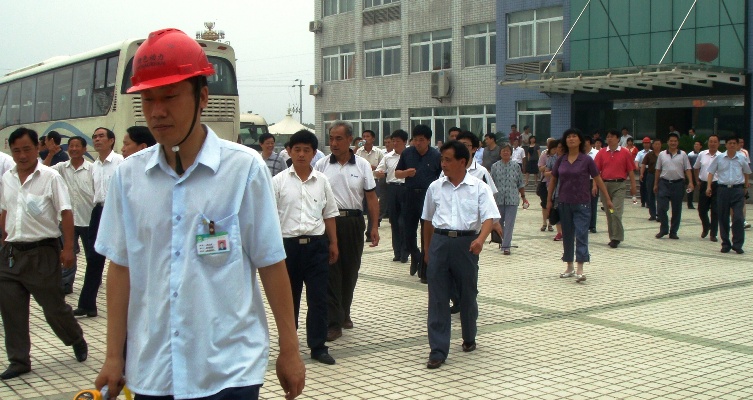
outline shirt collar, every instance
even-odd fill
[[[202,164],[210,168],[215,174],[220,166],[220,140],[213,131],[213,130],[205,125],[202,125],[207,134],[205,139],[193,165],[185,169],[187,173],[195,165]],[[162,148],[163,144],[157,144],[150,158],[144,167],[146,172],[159,164],[165,170],[172,170],[166,159]]]
[[[305,182],[297,173],[293,165],[291,165],[291,166],[287,168],[287,173],[291,175],[292,176],[294,176],[302,182]],[[316,176],[314,172],[315,170],[311,167],[311,171],[307,179],[307,181],[312,179],[316,180]]]
[[[462,186],[460,185],[466,184],[470,186],[475,186],[475,182],[472,178],[472,175],[468,172],[466,172],[466,173],[463,180],[457,187]],[[455,187],[446,175],[439,179],[443,179],[442,184],[444,185],[445,181],[446,182]]]
[[[100,158],[100,163],[108,162],[112,162],[113,159],[115,154],[114,150],[111,150],[107,157],[106,157],[104,161],[103,162]]]
[[[622,146],[621,147],[618,143],[618,145],[614,151],[617,152],[619,152],[621,150]],[[609,146],[606,146],[606,151],[610,152],[612,151]]]
[[[349,151],[351,155],[350,158],[347,163],[350,164],[356,164],[356,156],[354,152],[353,152],[351,148]],[[329,159],[330,164],[333,164],[338,163],[337,159],[332,153],[330,156],[330,161]]]
[[[43,163],[38,160],[35,169],[29,176],[32,176],[42,169]],[[17,164],[12,167],[11,172],[13,174],[17,177],[18,177]]]
[[[77,168],[73,165],[71,160],[67,160],[69,161],[66,161],[66,167],[69,167],[75,171],[82,170],[87,170],[90,168],[91,164],[85,160],[79,168]]]

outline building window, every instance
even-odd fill
[[[451,68],[451,47],[452,41],[451,36],[452,32],[451,29],[410,35],[410,44],[411,72],[421,72],[447,69]]]
[[[371,41],[364,43],[365,66],[365,77],[383,76],[396,74],[400,74],[401,50],[400,37],[390,38]]]
[[[433,130],[433,134],[432,138],[434,142],[441,141],[446,142],[448,130],[452,127],[458,127],[462,130],[467,130],[472,132],[481,139],[487,133],[492,131],[492,127],[496,122],[496,109],[495,105],[475,105],[473,106],[447,107],[423,108],[409,109],[410,119],[410,128],[413,129],[416,125],[421,124],[427,125]]]
[[[375,110],[347,112],[338,113],[334,112],[322,114],[322,119],[324,123],[325,135],[325,139],[328,146],[328,131],[332,124],[337,120],[342,120],[352,123],[354,137],[359,136],[365,130],[372,130],[375,134],[375,144],[379,145],[383,142],[383,138],[388,137],[391,133],[400,128],[400,110]]]
[[[508,14],[508,58],[514,58],[549,55],[553,54],[557,49],[562,41],[563,35],[563,15],[561,7],[552,7],[535,10],[529,10]]]
[[[323,0],[323,15],[324,17],[341,13],[349,12],[354,10],[355,0]]]
[[[400,1],[401,0],[364,0],[364,9],[383,5],[392,3],[396,3]]]
[[[342,45],[323,49],[323,81],[330,81],[354,79],[354,45]]]
[[[548,100],[535,100],[531,101],[520,101],[516,102],[517,114],[517,124],[518,128],[522,133],[524,126],[529,126],[532,134],[536,137],[537,143],[545,143],[546,139],[552,136],[551,129],[551,102]]]
[[[495,23],[486,23],[482,24],[474,25],[464,27],[464,67],[487,65],[492,65],[496,64],[496,28]]]

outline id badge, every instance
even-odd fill
[[[220,232],[214,235],[210,234],[206,234],[196,235],[196,244],[197,254],[200,256],[230,252],[230,244],[229,237],[227,232]]]

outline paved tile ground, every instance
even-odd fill
[[[684,209],[680,240],[654,239],[659,224],[647,221],[647,210],[630,204],[625,210],[626,240],[616,251],[606,246],[608,240],[603,215],[599,216],[598,233],[590,235],[592,263],[586,265],[587,280],[583,285],[557,276],[565,268],[559,259],[563,248],[549,232],[540,232],[540,210],[519,210],[512,256],[503,256],[499,250],[486,245],[480,264],[478,351],[462,353],[458,316],[453,316],[453,344],[447,363],[438,370],[429,371],[424,367],[429,351],[426,335],[426,286],[409,276],[407,264],[394,263],[389,245],[389,224],[381,226],[382,246],[366,249],[353,308],[354,328],[331,345],[331,353],[338,361],[333,367],[311,362],[302,340],[302,354],[307,364],[307,383],[303,398],[318,399],[743,399],[753,398],[753,278],[752,247],[746,243],[744,255],[719,253],[719,244],[700,239],[700,225],[695,211]],[[90,388],[104,357],[106,316],[103,292],[99,297],[100,317],[80,320],[90,345],[90,360],[77,364],[70,349],[53,336],[35,303],[31,314],[33,373],[0,384],[0,399],[71,399],[77,389]],[[282,398],[273,370],[268,371],[262,399]],[[83,274],[79,272],[76,290],[80,289]],[[298,334],[305,335],[304,318]],[[78,294],[67,296],[74,305]],[[276,353],[274,327],[272,357]],[[8,364],[2,359],[0,369]]]

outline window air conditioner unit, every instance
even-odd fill
[[[431,72],[431,89],[430,93],[432,98],[440,99],[450,97],[451,89],[449,75],[449,71],[440,71],[436,72]]]
[[[315,33],[322,32],[323,26],[322,21],[318,20],[314,20],[316,21],[310,21],[309,26],[309,31]]]
[[[309,94],[313,96],[317,96],[321,94],[322,90],[321,86],[319,85],[310,85],[309,88]]]
[[[563,72],[563,63],[561,59],[555,59],[549,66],[548,70],[545,70],[550,61],[539,61],[539,73],[548,73]]]

